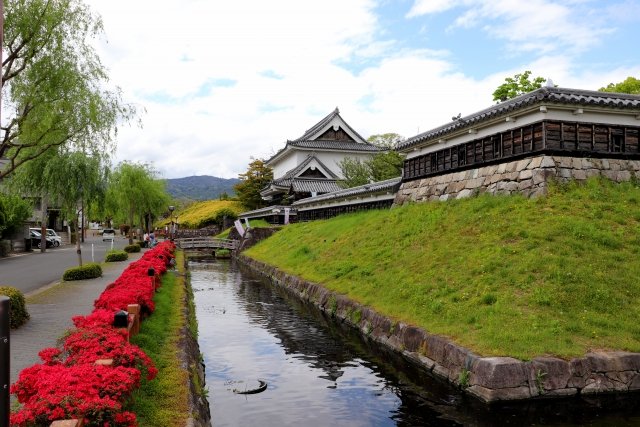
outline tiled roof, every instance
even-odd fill
[[[384,191],[390,193],[393,197],[401,184],[401,177],[397,177],[388,180],[376,182],[359,186],[340,190],[320,195],[299,200],[293,203],[292,206],[296,207],[300,207],[324,201],[338,199],[342,199],[357,196],[361,196]]]
[[[627,109],[640,109],[640,95],[634,95],[553,87],[543,87],[536,90],[493,106],[473,114],[461,118],[447,124],[412,137],[403,142],[399,143],[396,149],[401,150],[409,148],[426,140],[442,136],[460,129],[473,126],[496,117],[509,114],[536,104],[556,104],[582,106],[594,106],[606,108]]]
[[[339,178],[313,154],[309,154],[306,159],[294,168],[286,172],[280,179],[292,178],[299,174],[303,172],[308,165],[314,160],[323,168],[323,170],[330,174],[331,178],[335,179]]]
[[[339,113],[339,109],[336,107],[334,111],[325,117],[313,126],[306,131],[301,137],[297,138],[292,141],[288,141],[290,144],[301,141],[305,141],[309,140],[318,132],[334,119],[337,115],[349,130],[363,141],[367,141],[350,126],[342,118]]]
[[[289,145],[302,148],[321,149],[331,150],[350,151],[375,152],[383,151],[384,150],[372,144],[366,143],[360,143],[349,141],[319,140],[296,140],[288,143]]]
[[[298,178],[292,180],[291,187],[294,192],[305,193],[314,193],[314,192],[319,194],[332,192],[339,191],[341,188],[336,182],[335,180],[311,179],[306,179]]]

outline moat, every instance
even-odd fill
[[[336,323],[314,308],[261,281],[229,261],[212,260],[189,263],[199,326],[199,343],[204,359],[213,426],[259,425],[263,427],[303,424],[307,426],[422,426],[501,426],[545,425],[562,426],[635,426],[640,425],[640,396],[579,398],[488,406],[466,396],[458,390],[431,377],[405,359],[370,342],[351,329]],[[258,380],[266,381],[268,389],[258,394],[238,394],[233,391]]]

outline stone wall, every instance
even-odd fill
[[[547,357],[539,357],[527,362],[508,357],[482,357],[442,337],[431,334],[422,329],[407,324],[396,322],[339,294],[333,293],[319,284],[310,282],[284,272],[275,267],[239,254],[237,259],[241,264],[269,280],[273,285],[281,287],[303,300],[309,301],[327,314],[360,330],[363,335],[404,355],[436,376],[460,387],[473,396],[485,402],[604,393],[616,393],[640,390],[640,353],[618,352],[592,352],[583,357],[569,360]]]
[[[404,182],[397,193],[394,203],[398,205],[411,201],[429,201],[462,198],[481,193],[500,194],[508,194],[521,193],[528,197],[533,197],[545,194],[549,180],[554,179],[560,182],[571,180],[585,180],[590,177],[600,175],[617,182],[628,181],[633,177],[640,178],[640,160],[581,158],[544,155],[505,163]]]

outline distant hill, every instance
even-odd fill
[[[239,179],[233,178],[228,179],[205,175],[201,176],[193,176],[181,178],[167,179],[167,191],[173,197],[178,199],[205,200],[217,199],[221,194],[226,192],[230,196],[234,196],[233,186],[239,182]]]

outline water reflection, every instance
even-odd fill
[[[351,329],[337,325],[317,310],[239,270],[229,261],[190,262],[199,328],[199,342],[205,361],[213,424],[217,426],[234,426],[257,423],[265,427],[303,424],[307,426],[449,426],[594,425],[640,425],[639,398],[574,399],[518,404],[486,406],[466,397],[450,386],[434,379],[403,358],[370,344]],[[232,392],[235,382],[256,379],[266,380],[269,386],[265,392],[253,395],[239,395]]]

